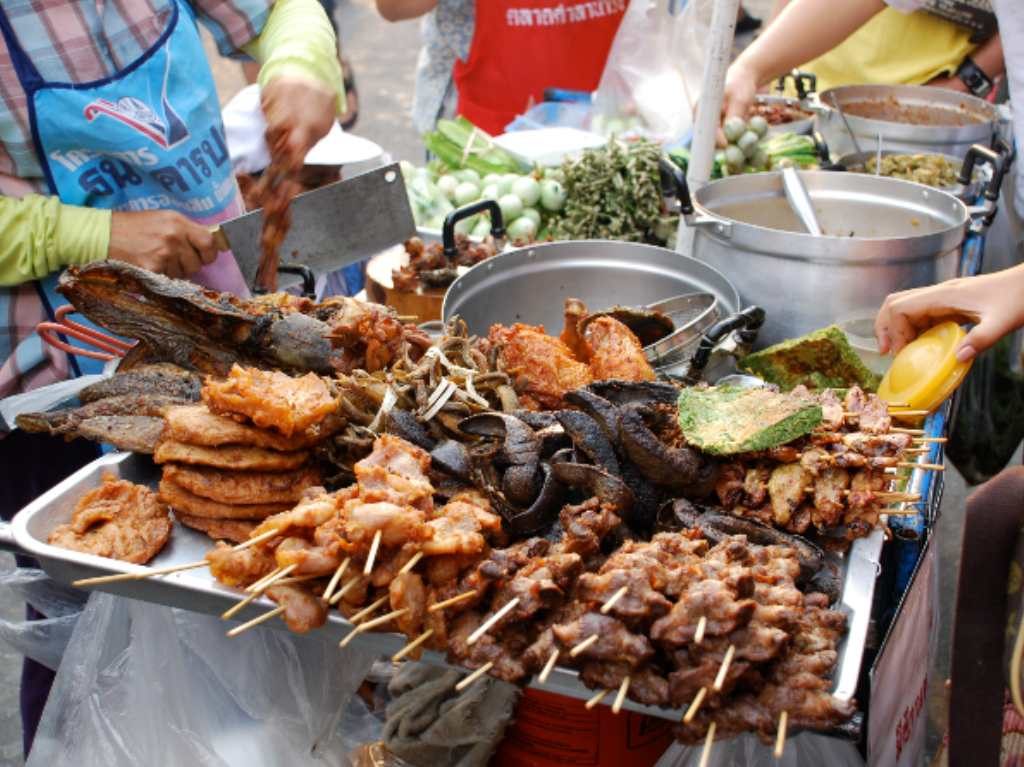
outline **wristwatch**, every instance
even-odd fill
[[[980,67],[978,67],[969,57],[964,59],[956,72],[957,77],[964,83],[970,93],[978,97],[982,98],[988,95],[991,91],[993,87],[993,82]]]

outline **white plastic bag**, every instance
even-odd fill
[[[589,129],[599,133],[639,133],[664,143],[674,143],[686,139],[691,131],[703,72],[706,43],[710,34],[710,23],[713,0],[632,0],[617,32],[594,101],[594,114]]]
[[[42,570],[30,568],[14,568],[0,573],[0,588],[10,588],[24,601],[47,617],[41,620],[8,621],[0,619],[0,639],[10,645],[18,652],[53,670],[58,668],[79,616],[83,610],[88,594],[53,581]]]
[[[782,759],[776,760],[773,755],[773,747],[764,745],[755,735],[743,735],[714,743],[706,767],[825,767],[864,767],[864,762],[853,743],[807,731],[787,738]],[[673,743],[657,763],[655,767],[696,767],[700,762],[704,746],[683,746]]]
[[[79,767],[134,767],[138,765],[181,765],[198,766],[343,764],[344,744],[338,729],[340,715],[349,697],[367,674],[376,654],[371,650],[350,647],[344,650],[313,635],[304,638],[281,630],[258,627],[232,640],[225,636],[225,623],[218,618],[95,593],[81,616],[64,657],[40,725],[28,767],[74,764]]]

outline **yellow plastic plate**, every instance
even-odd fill
[[[901,407],[931,412],[940,406],[958,387],[971,367],[971,362],[959,362],[956,358],[956,350],[967,333],[955,322],[947,321],[928,330],[899,352],[879,386],[878,395],[887,402],[895,403],[894,414],[898,413]]]

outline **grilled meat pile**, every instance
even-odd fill
[[[516,683],[542,671],[557,651],[559,664],[578,668],[584,683],[597,689],[618,687],[628,675],[628,697],[641,703],[684,708],[700,694],[704,707],[678,734],[687,743],[699,739],[713,719],[724,733],[752,730],[769,738],[782,707],[804,727],[826,729],[852,715],[852,706],[831,700],[829,678],[845,623],[842,613],[829,610],[824,595],[800,591],[801,552],[787,545],[755,545],[742,535],[723,535],[714,546],[699,530],[657,534],[649,541],[625,540],[615,496],[599,486],[584,502],[563,506],[556,534],[506,545],[500,520],[482,496],[469,490],[435,506],[429,454],[400,439],[386,435],[377,439],[372,454],[356,465],[356,485],[333,493],[313,491],[295,508],[264,520],[252,535],[275,531],[279,534],[241,552],[222,545],[208,555],[215,577],[232,586],[247,585],[293,564],[290,574],[320,579],[288,585],[305,595],[300,616],[283,600],[284,618],[293,629],[307,630],[324,621],[329,601],[321,598],[326,580],[340,568],[347,572],[329,599],[358,625],[382,616],[381,630],[398,630],[425,646],[446,652],[450,661]],[[309,599],[322,606],[314,622],[307,621]],[[797,693],[787,695],[784,680],[795,673]]]
[[[718,502],[732,514],[756,520],[798,534],[812,530],[825,531],[842,526],[848,539],[865,536],[876,526],[888,503],[884,494],[892,477],[888,472],[905,460],[904,453],[913,443],[910,434],[891,431],[892,423],[885,402],[855,387],[850,389],[842,402],[831,389],[819,394],[823,415],[822,424],[807,437],[770,450],[738,456],[721,466],[715,489]]]
[[[464,234],[456,233],[455,239],[457,253],[451,260],[444,254],[443,245],[439,241],[427,245],[418,237],[411,238],[404,243],[404,248],[409,257],[408,265],[392,270],[392,280],[394,288],[401,291],[414,292],[421,288],[445,288],[457,278],[459,266],[471,267],[495,255],[497,251],[492,238],[488,238],[483,242],[477,244]]]

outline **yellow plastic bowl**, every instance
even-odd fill
[[[900,407],[931,412],[940,406],[958,387],[971,367],[971,362],[959,362],[956,358],[956,350],[967,333],[955,322],[947,321],[928,330],[899,352],[879,386],[878,395],[888,402],[895,404],[894,414],[899,412]]]

